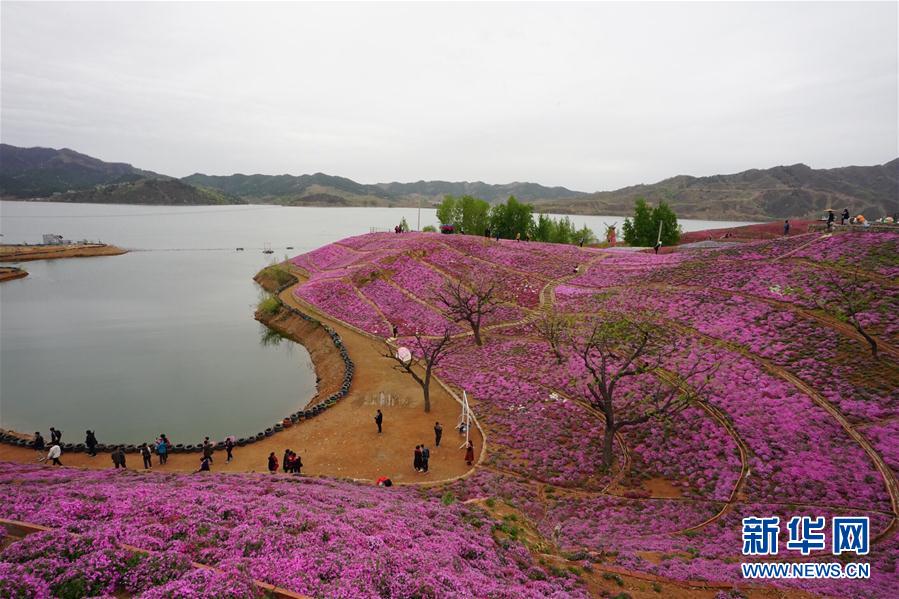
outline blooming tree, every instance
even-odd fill
[[[603,414],[605,421],[603,444],[603,466],[607,469],[612,466],[614,437],[622,428],[640,425],[654,419],[667,419],[681,412],[692,403],[698,401],[716,366],[701,362],[698,358],[688,358],[687,362],[676,366],[677,375],[671,375],[664,365],[679,353],[678,338],[669,330],[661,327],[647,316],[639,318],[616,313],[603,313],[570,330],[570,345],[584,366],[588,379],[586,387],[591,405]]]
[[[467,282],[460,280],[447,283],[443,290],[436,295],[435,299],[450,319],[456,322],[467,322],[472,330],[476,345],[482,345],[480,330],[483,319],[496,310],[498,302],[496,296],[496,283],[487,280],[475,278]]]
[[[385,356],[396,362],[394,368],[408,374],[422,387],[425,412],[430,412],[431,408],[429,391],[433,370],[451,350],[450,342],[451,338],[450,330],[446,329],[441,337],[436,339],[427,339],[419,333],[415,333],[411,356],[404,356],[397,352],[396,353],[388,343]],[[424,371],[424,375],[417,373],[415,368],[419,364]]]

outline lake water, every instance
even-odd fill
[[[252,317],[260,292],[251,277],[270,261],[301,253],[345,237],[368,232],[370,228],[391,229],[404,216],[414,229],[420,212],[413,208],[320,208],[264,206],[166,207],[21,202],[0,202],[0,232],[4,243],[39,243],[42,233],[57,233],[70,240],[98,240],[133,250],[121,256],[20,263],[30,273],[28,277],[0,284],[0,427],[29,432],[56,426],[64,431],[64,441],[82,442],[85,429],[95,429],[101,442],[142,442],[164,431],[176,443],[198,443],[206,435],[218,440],[228,434],[243,436],[263,430],[304,405],[315,392],[315,375],[305,348],[289,342],[264,347],[261,327]],[[623,222],[623,217],[571,216],[578,228],[585,224],[600,234],[604,223]],[[685,231],[745,224],[715,221],[681,221]],[[435,209],[421,209],[421,226],[437,225]],[[271,256],[261,253],[266,246],[275,251]]]

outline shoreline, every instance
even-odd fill
[[[0,244],[0,262],[16,262],[70,258],[123,255],[129,250],[106,244],[97,243],[95,244],[40,245],[10,244]]]
[[[13,267],[0,267],[0,282],[3,282],[17,279],[27,277],[29,273],[21,268]]]
[[[215,449],[212,471],[218,473],[238,473],[267,472],[266,464],[269,453],[273,451],[280,461],[286,447],[294,450],[303,458],[303,476],[324,476],[370,483],[381,476],[388,476],[397,484],[441,484],[469,474],[476,469],[465,464],[464,453],[452,432],[460,409],[452,395],[440,386],[432,387],[432,412],[424,413],[420,388],[408,376],[394,371],[381,354],[382,345],[322,315],[314,314],[321,322],[307,321],[293,312],[303,308],[286,301],[281,310],[263,323],[306,348],[312,360],[317,380],[317,392],[306,405],[305,411],[320,405],[318,416],[303,419],[250,444],[234,447],[234,462],[226,463],[224,450]],[[63,450],[61,461],[67,468],[112,469],[109,447],[93,458],[84,452]],[[198,469],[201,453],[183,452],[169,454],[167,463],[159,467],[157,455],[152,456],[152,470],[167,472],[192,472]],[[330,400],[344,385],[344,360],[325,326],[334,329],[355,366],[355,375],[345,397],[337,401]],[[32,463],[39,457],[33,448],[0,443],[0,461]],[[416,473],[412,468],[412,448],[423,441],[432,446],[431,471],[427,474]],[[260,273],[253,279],[267,290],[283,287],[282,296],[287,296],[297,280],[281,286]],[[433,424],[438,420],[444,424],[446,444],[433,448]],[[129,470],[143,471],[139,453],[127,453]],[[379,435],[372,417],[379,407],[384,413],[384,433]],[[473,432],[476,450],[480,452],[484,442],[480,431]],[[82,435],[71,433],[64,437],[65,442],[83,443]],[[201,441],[197,439],[171,439],[175,444]],[[31,434],[5,432],[30,441]],[[102,430],[97,436],[102,443]]]

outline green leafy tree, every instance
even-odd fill
[[[553,236],[554,222],[552,218],[544,214],[538,215],[534,229],[534,240],[542,242],[550,242]]]
[[[597,240],[592,230],[585,225],[575,233],[576,242],[580,245],[586,245],[596,243]]]
[[[443,225],[451,225],[455,226],[462,221],[461,208],[459,200],[453,196],[447,195],[438,207],[436,214],[439,222]]]
[[[490,206],[486,201],[470,196],[463,196],[459,202],[461,206],[461,230],[468,234],[482,235],[489,224],[489,214]]]
[[[625,219],[623,226],[623,232],[625,240],[630,246],[651,246],[655,244],[656,236],[656,232],[653,227],[652,216],[652,210],[644,199],[640,198],[635,202],[634,219]]]
[[[639,198],[635,203],[634,219],[625,219],[623,226],[623,233],[625,241],[631,246],[654,246],[658,239],[660,223],[661,225],[661,241],[663,245],[674,245],[679,241],[681,229],[677,222],[677,217],[671,208],[663,201],[655,208],[650,207],[643,198]]]
[[[533,233],[534,226],[533,215],[533,207],[529,204],[518,202],[514,196],[510,196],[506,203],[493,206],[490,211],[490,225],[493,233],[505,239],[514,239],[519,234],[523,240],[529,233]]]
[[[405,217],[402,217],[400,223],[400,229],[404,232],[409,232],[410,229]]]
[[[662,231],[661,240],[662,244],[667,246],[676,245],[680,238],[681,232],[681,228],[677,221],[676,215],[666,202],[660,201],[659,205],[653,209],[652,213],[653,225],[656,231],[656,236],[658,236],[658,231],[659,223],[662,223]]]
[[[460,198],[450,196],[446,196],[437,209],[437,217],[440,223],[452,225],[458,232],[462,231],[469,234],[481,235],[489,224],[489,216],[490,206],[486,201],[470,196],[464,196]]]

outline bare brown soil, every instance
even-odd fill
[[[77,244],[53,246],[49,245],[21,245],[1,244],[0,249],[0,262],[15,262],[35,260],[117,255],[125,254],[127,250],[115,246],[104,244]]]
[[[28,272],[24,270],[18,268],[12,267],[0,267],[0,282],[12,280],[28,276]]]

